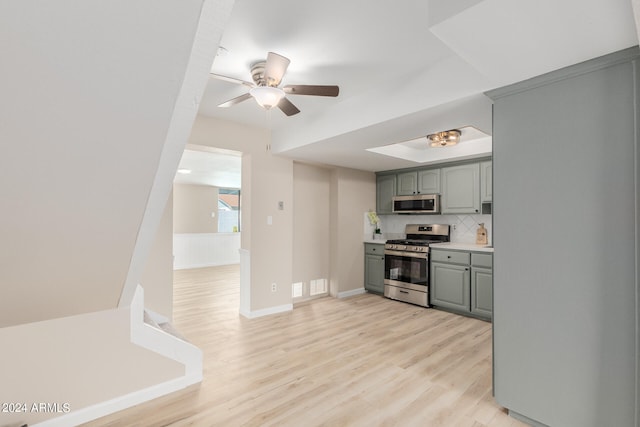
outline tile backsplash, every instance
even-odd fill
[[[451,225],[451,241],[459,243],[475,243],[476,239],[476,232],[480,223],[484,223],[485,228],[487,229],[488,243],[492,245],[492,215],[484,214],[463,214],[459,215],[380,215],[380,227],[384,239],[404,238],[405,234],[405,224],[447,224]]]

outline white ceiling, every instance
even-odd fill
[[[188,145],[180,161],[177,173],[174,180],[174,184],[188,184],[213,186],[223,188],[241,188],[241,153],[235,151]]]
[[[630,0],[411,0],[372,2],[368,0],[326,0],[322,2],[302,2],[298,0],[237,0],[220,43],[229,53],[217,56],[212,67],[214,73],[250,81],[250,64],[265,58],[268,51],[274,51],[292,60],[282,84],[336,84],[340,86],[339,98],[288,96],[302,112],[288,118],[278,110],[264,111],[251,99],[227,109],[217,108],[218,104],[246,92],[247,87],[211,78],[200,106],[200,114],[272,129],[272,148],[274,152],[304,160],[374,171],[418,165],[417,163],[367,151],[372,148],[414,139],[436,131],[471,126],[491,134],[491,102],[481,93],[579,62],[636,45],[638,39]]]

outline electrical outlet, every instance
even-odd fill
[[[272,283],[271,286],[271,290],[272,292],[276,292],[277,290],[277,285],[276,283]]]

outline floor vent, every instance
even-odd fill
[[[323,278],[320,279],[310,280],[310,296],[311,296],[322,294],[326,294],[327,292],[327,280]]]
[[[298,298],[303,296],[303,284],[302,282],[292,283],[292,298]]]

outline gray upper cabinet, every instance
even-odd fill
[[[418,175],[418,192],[421,194],[439,194],[441,191],[440,177],[441,177],[441,169],[429,169],[427,170],[419,171],[417,177]]]
[[[480,180],[481,184],[480,191],[480,198],[482,203],[487,202],[492,202],[492,161],[488,161],[480,163]]]
[[[417,194],[418,188],[417,172],[408,172],[404,173],[397,174],[397,195],[410,195]]]
[[[429,169],[425,170],[415,171],[400,173],[397,176],[397,195],[431,194],[439,194],[441,190],[440,185],[440,169]]]
[[[442,194],[441,201],[443,214],[479,213],[480,209],[480,198],[479,194],[480,186],[480,165],[476,163],[457,166],[447,167],[441,169],[442,179]]]
[[[492,160],[484,160],[481,162],[449,163],[450,166],[440,165],[440,167],[426,167],[422,169],[416,168],[392,171],[386,171],[377,175],[377,190],[376,211],[380,214],[392,214],[392,197],[397,196],[408,196],[422,194],[441,194],[441,213],[446,214],[457,214],[480,213],[481,202],[491,207],[492,193]]]
[[[392,199],[396,194],[396,185],[397,179],[395,174],[393,175],[381,175],[377,176],[376,189],[376,212],[379,214],[387,214],[392,213]]]

